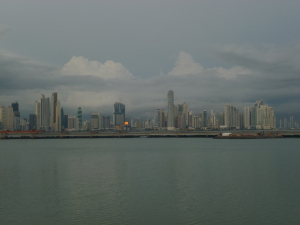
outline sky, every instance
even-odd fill
[[[175,104],[186,102],[189,110],[197,114],[203,110],[222,112],[226,103],[237,106],[242,111],[243,107],[253,105],[256,100],[263,99],[264,103],[274,108],[277,118],[293,116],[300,119],[300,45],[299,12],[300,0],[181,0],[100,0],[67,0],[0,0],[0,105],[9,105],[17,100],[20,106],[21,117],[28,117],[28,113],[34,113],[34,103],[43,94],[50,97],[56,91],[66,114],[75,115],[78,107],[82,107],[84,117],[88,119],[91,113],[98,112],[111,116],[114,102],[123,102],[126,107],[126,117],[152,118],[157,115],[157,108],[163,108],[167,112],[167,91],[173,89]]]

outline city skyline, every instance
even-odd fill
[[[247,106],[240,110],[237,106],[231,105],[228,103],[224,106],[224,110],[217,114],[212,108],[209,115],[206,110],[199,112],[190,111],[186,102],[174,104],[174,90],[169,90],[167,94],[167,111],[165,113],[163,108],[157,109],[157,117],[147,118],[145,122],[138,117],[136,118],[130,116],[125,117],[125,104],[116,101],[113,106],[112,119],[108,116],[99,112],[95,112],[86,116],[85,122],[83,120],[81,107],[78,106],[77,115],[65,114],[60,102],[57,92],[52,93],[51,99],[42,94],[38,101],[35,101],[35,113],[29,114],[28,118],[20,119],[19,103],[17,101],[6,107],[2,105],[0,113],[0,129],[7,129],[20,130],[35,129],[49,131],[62,131],[66,128],[70,130],[82,130],[117,129],[123,129],[123,127],[136,127],[137,129],[148,128],[164,128],[168,130],[192,128],[197,129],[224,129],[224,128],[245,130],[250,129],[265,130],[276,129],[290,129],[299,128],[299,123],[295,120],[293,116],[282,118],[276,120],[275,109],[265,104],[262,99],[257,100],[252,106]]]
[[[211,109],[219,113],[227,103],[243,108],[251,105],[258,99],[262,99],[275,109],[278,119],[293,115],[295,120],[299,118],[300,107],[299,102],[300,69],[299,65],[300,53],[300,30],[296,29],[300,16],[297,10],[300,6],[300,1],[284,1],[274,0],[271,4],[267,2],[255,1],[207,1],[186,2],[182,1],[146,2],[132,1],[83,1],[74,0],[72,5],[65,2],[47,1],[39,2],[23,0],[1,2],[0,39],[1,43],[0,58],[0,102],[6,106],[17,100],[21,103],[22,112],[27,116],[34,106],[33,100],[42,93],[48,97],[54,92],[59,93],[61,102],[66,112],[74,114],[78,107],[82,107],[84,112],[89,114],[100,110],[105,114],[111,113],[111,102],[121,102],[126,105],[126,112],[135,117],[146,118],[156,115],[155,108],[165,108],[166,102],[165,96],[166,90],[172,90],[176,93],[175,102],[186,102],[195,113],[206,109],[209,114]]]

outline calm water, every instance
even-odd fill
[[[131,139],[17,140],[0,140],[0,224],[207,224],[250,224],[300,224],[300,139],[246,140],[219,140],[200,138],[158,139],[139,138]]]

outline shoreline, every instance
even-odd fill
[[[63,139],[86,138],[213,138],[217,137],[221,133],[229,132],[235,135],[252,135],[255,137],[247,138],[218,138],[221,139],[259,139],[266,138],[268,139],[277,137],[273,136],[267,136],[269,135],[276,134],[281,135],[281,138],[300,138],[300,131],[254,131],[253,130],[247,131],[239,131],[235,130],[233,131],[227,130],[229,131],[192,131],[194,132],[186,131],[181,132],[163,131],[139,132],[101,132],[97,133],[81,132],[71,132],[67,133],[63,132],[61,133],[57,132],[49,133],[51,132],[39,133],[15,133],[1,134],[0,139]],[[259,137],[255,135],[262,132],[264,132],[264,136]]]

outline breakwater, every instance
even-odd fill
[[[13,133],[1,134],[0,138],[3,139],[63,139],[86,138],[212,138],[217,136],[221,133],[225,132],[229,132],[235,135],[257,135],[258,131],[197,131],[191,132],[187,131],[183,132],[169,131],[152,131],[150,132],[101,132],[97,133],[81,132],[73,132],[63,133],[55,132],[33,133]],[[272,133],[280,134],[284,138],[300,138],[300,131],[296,130],[297,131],[272,131]],[[264,131],[264,134],[267,135],[271,133],[271,131]]]

